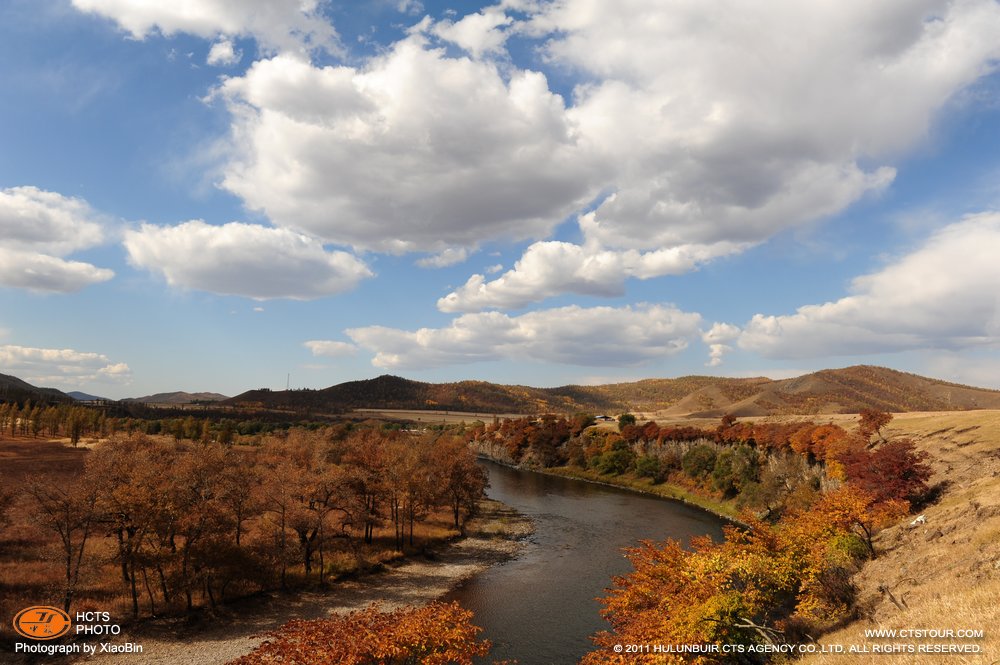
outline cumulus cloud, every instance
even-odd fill
[[[709,361],[705,366],[714,367],[720,366],[723,362],[724,356],[729,352],[733,350],[731,343],[736,341],[739,337],[741,331],[739,327],[730,324],[717,322],[707,331],[703,332],[701,336],[702,340],[709,348]]]
[[[0,285],[37,291],[60,292],[74,292],[92,284],[108,280],[114,276],[113,271],[96,267],[88,263],[66,260],[62,258],[76,251],[98,246],[104,242],[107,234],[105,221],[85,201],[29,186],[0,190],[0,232],[4,245],[0,250]]]
[[[428,268],[443,268],[463,262],[468,258],[468,251],[464,248],[448,248],[435,255],[419,259],[416,263],[419,267]]]
[[[112,270],[96,267],[88,263],[76,261],[69,261],[55,257],[31,252],[15,251],[0,248],[0,285],[40,292],[73,293],[93,284],[109,280],[115,275]]]
[[[429,29],[433,34],[443,40],[454,44],[470,53],[473,57],[478,58],[490,53],[495,54],[502,51],[509,34],[506,30],[500,29],[511,25],[514,21],[500,7],[488,7],[478,12],[467,15],[457,21],[446,20],[436,23]]]
[[[526,267],[548,252],[576,256],[566,278],[524,268],[487,285],[479,274],[443,302],[449,312],[487,306],[515,306],[563,292],[600,293],[579,270],[609,250],[678,251],[728,244],[738,252],[783,230],[838,213],[866,194],[886,189],[896,176],[891,160],[923,139],[936,114],[949,98],[995,68],[1000,52],[1000,5],[991,0],[872,3],[738,3],[721,10],[717,2],[633,0],[622,4],[564,0],[544,4],[520,30],[545,40],[543,50],[550,65],[574,70],[589,82],[579,85],[565,115],[580,137],[581,154],[597,155],[610,167],[604,186],[613,193],[578,221],[587,243],[571,252],[559,244],[533,245],[521,260]],[[622,258],[605,290],[620,294],[622,280],[635,276]],[[691,269],[711,256],[667,267],[662,274]]]
[[[791,315],[755,315],[740,334],[739,347],[773,358],[800,358],[926,349],[950,350],[995,347],[1000,343],[1000,297],[996,288],[1000,281],[1000,264],[996,260],[994,248],[1000,247],[1000,214],[991,212],[970,216],[933,234],[923,246],[874,273],[856,278],[852,284],[853,294],[833,302],[803,306]]]
[[[350,329],[345,332],[357,345],[375,353],[373,365],[385,368],[425,368],[503,359],[528,360],[589,366],[609,366],[634,365],[672,355],[686,348],[690,339],[697,337],[701,318],[698,314],[682,312],[673,306],[641,304],[636,306],[584,308],[573,306],[532,312],[513,317],[497,311],[462,315],[445,328],[426,328],[410,331],[378,326]]]
[[[228,295],[239,295],[261,300],[277,298],[308,300],[334,295],[354,288],[358,282],[373,275],[364,262],[347,252],[326,250],[318,240],[292,231],[234,222],[216,227],[195,219],[169,228],[146,224],[126,232],[124,242],[130,264],[162,275],[170,285]]]
[[[275,224],[309,233],[330,242],[389,252],[440,251],[450,247],[473,247],[488,239],[542,237],[591,198],[603,163],[580,150],[576,129],[568,119],[562,98],[550,91],[544,74],[517,70],[505,78],[494,63],[446,56],[443,49],[429,48],[423,35],[412,35],[362,67],[317,67],[299,58],[281,56],[255,63],[243,77],[227,79],[218,90],[233,114],[231,158],[225,169],[223,187],[243,198],[249,207],[263,211]]]
[[[868,168],[861,164],[890,157],[921,139],[938,108],[952,95],[994,67],[999,54],[1000,6],[992,0],[867,3],[734,3],[632,0],[623,4],[565,0],[549,4],[532,20],[531,30],[540,35],[560,31],[544,46],[549,60],[595,78],[595,82],[579,88],[572,112],[582,131],[621,165],[615,194],[582,222],[586,235],[607,245],[643,248],[684,243],[762,240],[783,228],[837,212],[868,191],[882,188],[895,176],[890,164]]]
[[[325,340],[312,340],[304,342],[304,346],[309,349],[314,356],[340,357],[353,355],[358,351],[358,347],[352,344],[346,342]]]
[[[237,51],[231,39],[223,38],[213,44],[207,56],[207,64],[215,66],[230,66],[239,62],[242,58],[242,51]]]
[[[136,39],[142,39],[157,31],[169,36],[178,33],[187,33],[211,40],[220,35],[254,37],[265,50],[278,51],[322,48],[332,53],[340,52],[336,30],[322,15],[319,0],[199,0],[195,2],[150,2],[142,0],[72,0],[73,6],[80,11],[95,14],[112,20]]]
[[[585,241],[574,251],[549,243],[533,245],[516,269],[491,282],[476,274],[444,304],[448,312],[522,304],[560,293],[620,293],[624,280],[693,270],[702,262],[752,246],[784,230],[837,214],[864,196],[891,186],[898,156],[920,143],[947,101],[996,68],[1000,58],[1000,5],[994,0],[895,0],[880,3],[692,2],[685,0],[627,0],[623,2],[503,0],[495,6],[438,22],[425,18],[402,39],[355,66],[320,66],[290,48],[221,83],[214,96],[227,104],[232,120],[221,185],[275,224],[328,242],[384,252],[441,252],[475,248],[494,239],[545,241],[564,220],[576,218]],[[315,2],[253,0],[238,7],[225,0],[157,7],[134,0],[73,0],[79,8],[111,16],[134,35],[182,30],[214,39],[249,33],[278,44],[282,35],[310,36],[322,20]],[[511,33],[537,38],[543,66],[578,84],[566,98],[552,92],[545,74],[516,67],[504,52]],[[528,268],[547,251],[572,264],[568,279]],[[615,264],[604,287],[589,276],[595,264]],[[450,57],[442,42],[462,48],[469,56]],[[396,4],[404,12],[417,5],[409,1]]]
[[[106,355],[90,352],[82,352],[70,349],[50,349],[26,347],[13,345],[0,345],[0,365],[5,371],[36,385],[81,386],[92,382],[115,383],[128,383],[131,379],[131,371],[126,363],[111,361]]]
[[[668,274],[681,274],[712,258],[741,251],[742,246],[735,243],[720,242],[710,246],[685,245],[646,252],[634,250],[607,250],[593,245],[584,246],[558,241],[543,241],[530,245],[513,268],[494,280],[487,282],[484,274],[474,275],[461,287],[438,300],[438,309],[447,312],[474,311],[491,308],[509,309],[521,307],[529,303],[567,292],[585,295],[616,296],[624,293],[624,283],[627,278],[647,279]]]

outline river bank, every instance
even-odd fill
[[[738,518],[739,511],[732,502],[718,500],[697,494],[681,486],[667,482],[655,484],[648,478],[637,478],[629,475],[623,476],[602,475],[594,471],[569,466],[541,468],[527,468],[492,458],[479,452],[479,458],[500,465],[519,470],[573,479],[604,486],[622,489],[641,494],[678,502],[702,509],[730,522],[743,524]]]
[[[150,665],[222,665],[252,650],[263,640],[261,633],[277,628],[293,618],[312,619],[359,610],[377,601],[386,609],[429,602],[443,596],[459,583],[495,565],[515,558],[534,529],[531,520],[498,501],[483,500],[479,515],[467,523],[467,536],[435,552],[432,558],[413,557],[388,566],[384,571],[337,583],[324,593],[314,591],[290,594],[268,594],[227,606],[209,620],[193,627],[183,618],[147,622],[115,641],[142,644],[142,654],[100,654],[76,659],[68,662],[107,665],[134,665],[138,662]]]

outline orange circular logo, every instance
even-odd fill
[[[13,626],[17,633],[26,638],[37,640],[47,640],[54,639],[66,634],[71,628],[71,620],[69,615],[61,609],[49,606],[34,606],[22,610],[14,617]]]

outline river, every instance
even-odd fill
[[[484,628],[483,636],[495,644],[489,659],[517,659],[521,665],[564,665],[575,662],[593,647],[588,636],[609,626],[599,615],[600,605],[596,600],[611,583],[611,577],[632,570],[621,550],[643,539],[660,540],[671,538],[686,544],[692,536],[708,535],[721,540],[723,521],[710,513],[682,504],[591,483],[508,468],[484,461],[490,477],[488,495],[533,518],[536,531],[519,557],[470,579],[447,596],[446,600],[456,600],[475,613],[474,623]]]

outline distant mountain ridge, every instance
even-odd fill
[[[0,374],[0,401],[24,402],[30,400],[36,403],[40,402],[51,403],[67,403],[73,401],[70,396],[54,388],[37,387],[13,376]]]
[[[571,413],[577,411],[615,414],[628,411],[677,416],[717,417],[729,413],[739,416],[842,413],[855,413],[867,407],[895,412],[1000,409],[1000,391],[968,386],[875,366],[860,365],[845,368],[823,370],[790,379],[691,376],[591,386],[573,385],[545,388],[474,381],[433,384],[388,375],[340,384],[319,390],[270,391],[265,389],[249,391],[232,398],[209,392],[190,393],[182,391],[151,395],[122,401],[138,403],[181,405],[196,402],[212,402],[227,406],[323,413],[345,413],[357,408],[464,411],[482,413]],[[0,374],[0,401],[63,403],[94,396],[76,392],[68,395],[56,389],[36,387],[16,377]]]
[[[189,393],[182,391],[174,391],[176,392],[159,393],[142,397],[124,399],[123,402],[132,402],[154,404],[187,404],[197,402],[216,402],[229,399],[229,397],[218,393],[206,392]]]
[[[75,400],[80,401],[109,401],[108,398],[93,395],[79,391],[71,391],[66,394]]]
[[[981,409],[1000,409],[1000,391],[966,386],[876,366],[859,365],[840,369],[823,370],[790,379],[738,378],[691,376],[592,386],[571,385],[554,388],[541,388],[476,381],[434,384],[385,375],[372,379],[344,383],[318,390],[271,391],[266,389],[249,391],[222,402],[227,405],[262,408],[341,412],[364,408],[450,410],[489,413],[568,413],[581,410],[595,413],[633,411],[713,417],[731,413],[740,417],[794,414],[855,413],[867,407],[897,412]]]

